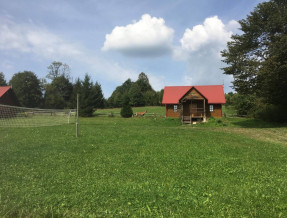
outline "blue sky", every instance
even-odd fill
[[[26,70],[33,71],[40,78],[44,78],[47,74],[47,67],[54,61],[60,61],[69,65],[71,69],[71,76],[74,80],[78,77],[83,78],[86,73],[90,75],[93,81],[97,81],[101,84],[105,97],[109,97],[115,88],[129,78],[136,80],[139,73],[144,72],[148,75],[151,84],[155,90],[161,90],[164,86],[181,85],[207,85],[224,83],[226,92],[231,91],[231,85],[232,77],[223,75],[221,68],[225,65],[221,62],[220,51],[224,49],[232,34],[240,33],[237,21],[246,17],[261,0],[204,0],[200,1],[188,0],[180,0],[176,1],[166,0],[86,0],[82,1],[74,0],[44,0],[24,0],[0,0],[0,72],[4,73],[6,80],[9,81],[14,73]]]

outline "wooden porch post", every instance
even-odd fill
[[[205,98],[204,101],[204,113],[203,122],[206,122],[206,111],[205,102]]]
[[[192,122],[192,99],[190,103],[190,109],[189,107],[190,111],[190,125]]]
[[[181,118],[182,124],[184,122],[183,113],[183,102],[180,102],[181,106]]]

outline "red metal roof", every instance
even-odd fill
[[[164,88],[164,93],[163,97],[162,104],[178,104],[180,99],[192,88],[194,87],[201,94],[207,99],[209,104],[225,104],[225,97],[223,87],[222,85],[207,85],[205,86],[168,86]]]
[[[0,88],[0,98],[12,87],[10,86],[3,86],[1,87]]]

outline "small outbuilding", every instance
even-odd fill
[[[191,123],[197,121],[206,121],[210,117],[222,117],[222,105],[226,103],[223,87],[222,85],[207,85],[205,86],[168,86],[164,88],[164,91],[162,103],[166,106],[166,117],[170,117],[181,118],[183,123]]]
[[[19,102],[11,86],[0,86],[0,104],[7,105],[15,106],[19,106]]]

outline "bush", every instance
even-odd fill
[[[92,117],[94,112],[94,110],[92,106],[87,106],[84,108],[80,108],[79,111],[79,116],[84,117]]]
[[[218,119],[217,122],[219,124],[221,124],[223,121],[220,119]]]
[[[247,95],[235,94],[234,96],[233,94],[232,100],[235,108],[237,112],[237,115],[241,116],[245,116],[247,115],[252,116],[254,113],[256,105],[256,100],[257,100],[255,96],[253,95]]]
[[[130,105],[130,98],[129,100],[128,96],[125,96],[123,100],[123,103],[122,108],[120,113],[122,117],[127,118],[132,117],[133,113],[132,109]]]
[[[275,122],[280,122],[282,123],[287,122],[287,106],[279,105],[265,105],[265,106],[261,108],[256,111],[255,117],[266,121]]]

